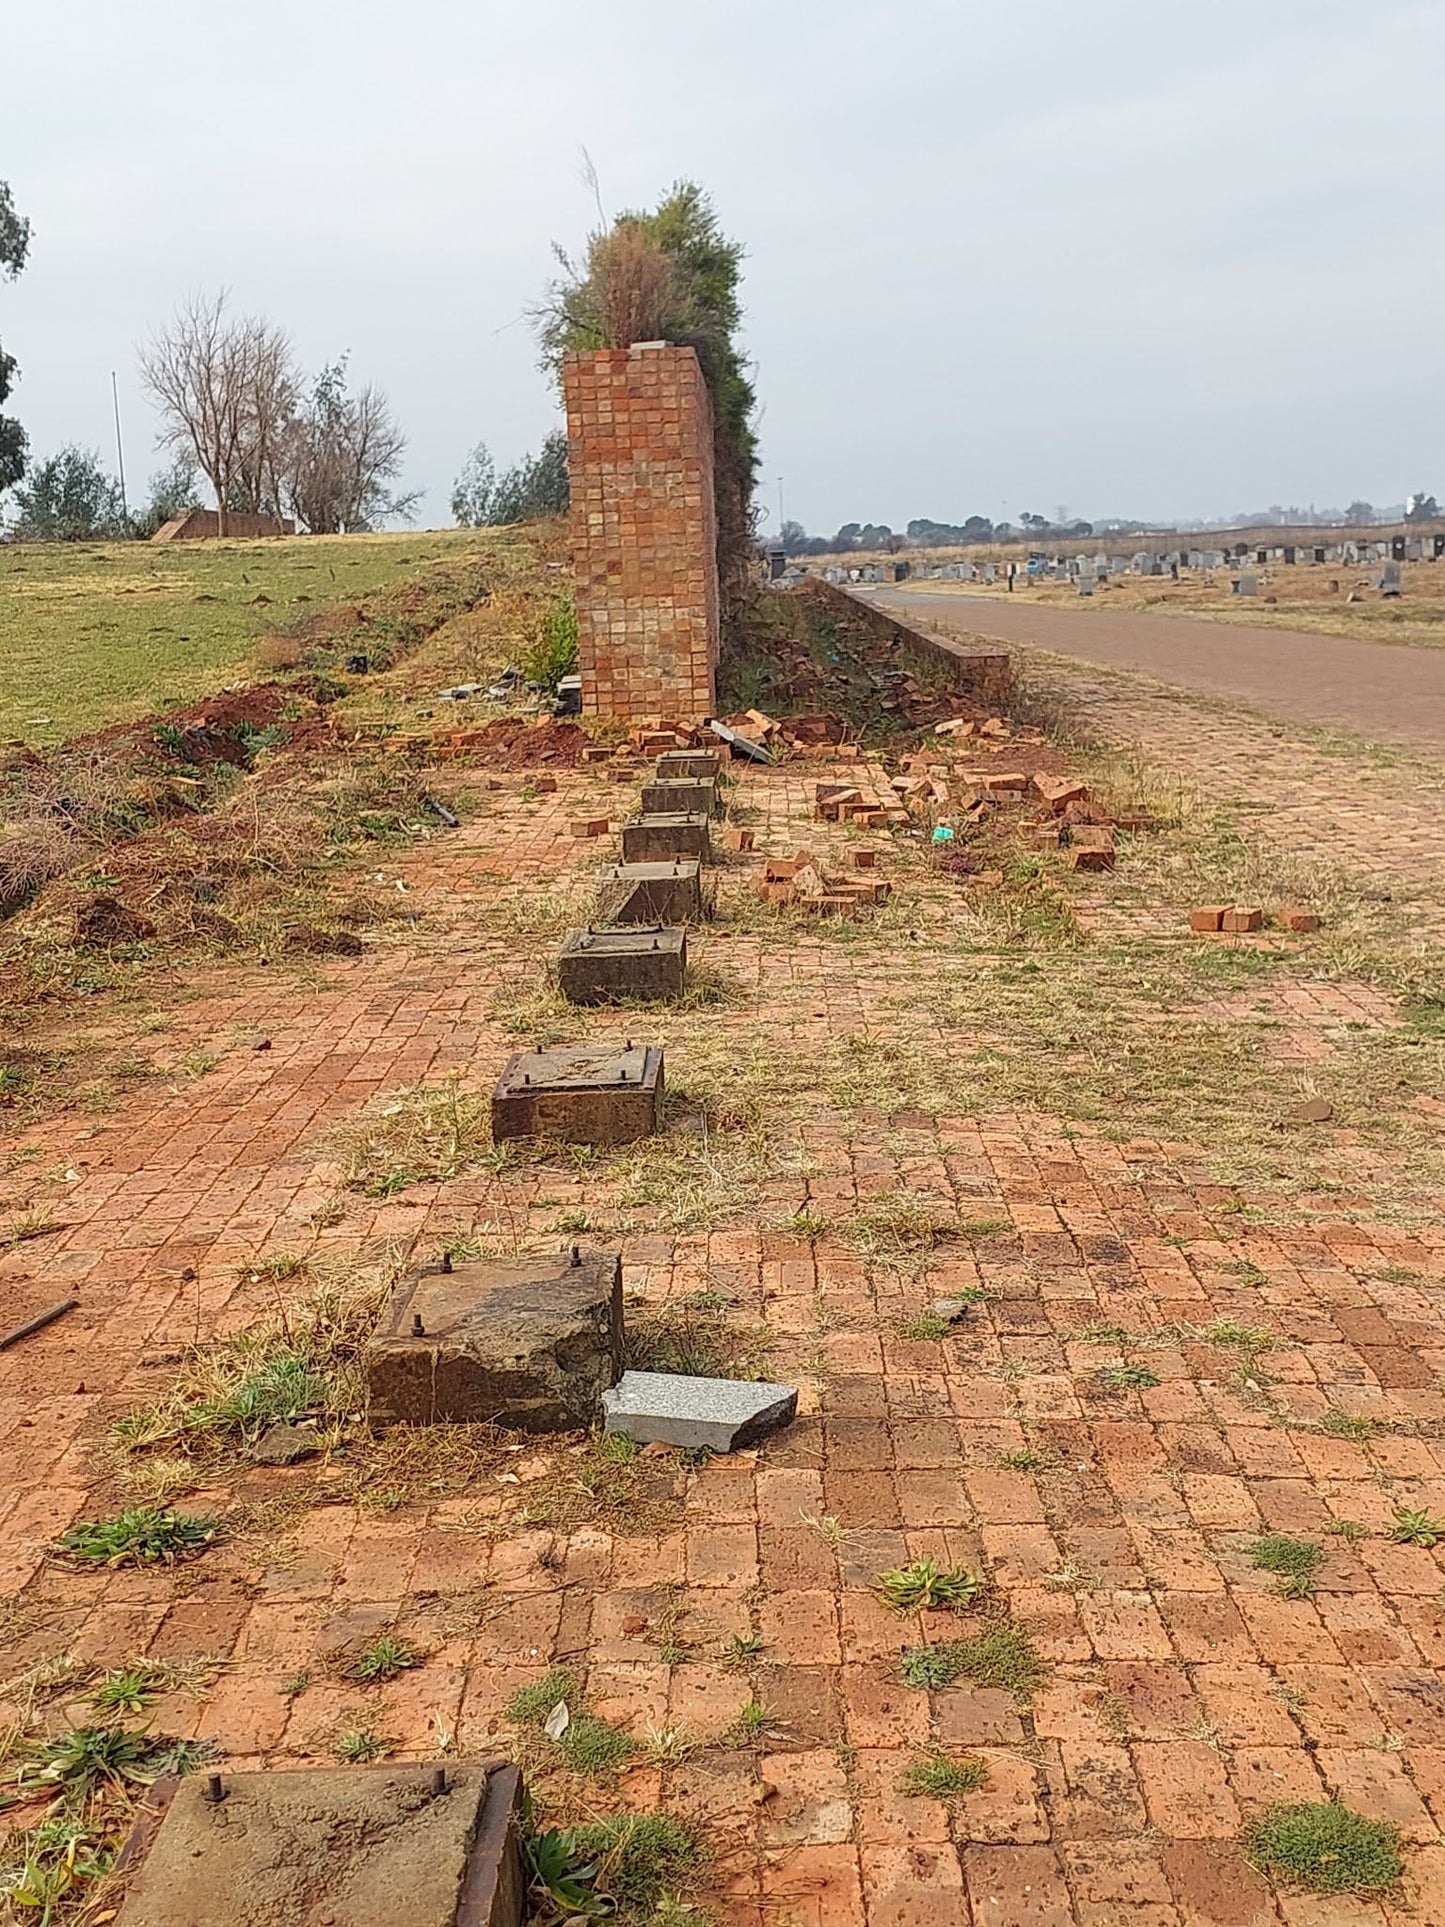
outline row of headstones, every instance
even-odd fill
[[[674,749],[661,753],[641,793],[640,810],[621,827],[621,862],[603,867],[598,876],[598,923],[567,934],[555,960],[559,989],[573,1003],[594,1004],[619,999],[664,1000],[680,996],[685,988],[687,927],[702,916],[702,866],[712,858],[711,822],[721,809],[719,755],[713,752]]]

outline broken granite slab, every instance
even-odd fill
[[[798,1394],[796,1388],[775,1384],[627,1370],[617,1385],[602,1393],[606,1433],[624,1433],[641,1443],[659,1442],[686,1448],[705,1448],[720,1454],[745,1448],[792,1421],[796,1414]]]

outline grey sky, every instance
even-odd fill
[[[765,502],[823,531],[846,519],[1034,512],[1208,514],[1279,502],[1397,501],[1420,485],[1445,493],[1445,393],[1440,360],[1445,220],[1439,191],[1445,0],[1093,0],[908,0],[670,0],[409,0],[246,0],[245,6],[178,9],[149,0],[70,0],[7,14],[0,79],[0,171],[36,228],[29,269],[0,293],[0,337],[22,365],[14,402],[40,455],[71,438],[110,450],[109,370],[119,369],[133,487],[154,468],[153,425],[135,379],[135,344],[189,293],[230,285],[237,304],[288,325],[309,366],[349,348],[353,373],[385,388],[411,438],[409,481],[428,488],[422,519],[444,524],[452,477],[478,437],[504,462],[537,443],[557,413],[522,314],[550,273],[550,241],[576,246],[595,217],[578,150],[591,151],[608,211],[653,200],[680,174],[701,180],[750,254],[745,294],[763,412]]]

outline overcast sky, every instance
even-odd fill
[[[13,406],[41,456],[71,439],[112,451],[109,376],[118,370],[133,497],[155,465],[154,424],[135,378],[135,346],[190,293],[217,290],[287,326],[308,366],[348,349],[353,373],[385,389],[411,439],[408,480],[427,489],[422,520],[445,524],[452,478],[479,437],[506,463],[536,444],[558,415],[524,315],[551,271],[550,242],[576,247],[596,217],[580,158],[591,153],[607,212],[653,201],[680,175],[698,179],[749,252],[745,295],[762,412],[766,504],[825,532],[844,520],[1047,513],[1195,516],[1289,503],[1395,502],[1420,486],[1445,494],[1445,395],[1440,350],[1445,271],[1440,98],[1445,84],[1445,0],[1092,0],[828,0],[344,0],[269,0],[183,9],[149,0],[69,0],[7,11],[0,48],[0,171],[35,228],[29,269],[0,292],[0,339],[22,364]]]

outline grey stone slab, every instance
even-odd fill
[[[797,1389],[777,1384],[631,1371],[602,1396],[606,1432],[626,1434],[641,1443],[661,1442],[687,1448],[705,1448],[721,1453],[750,1446],[796,1417]]]

